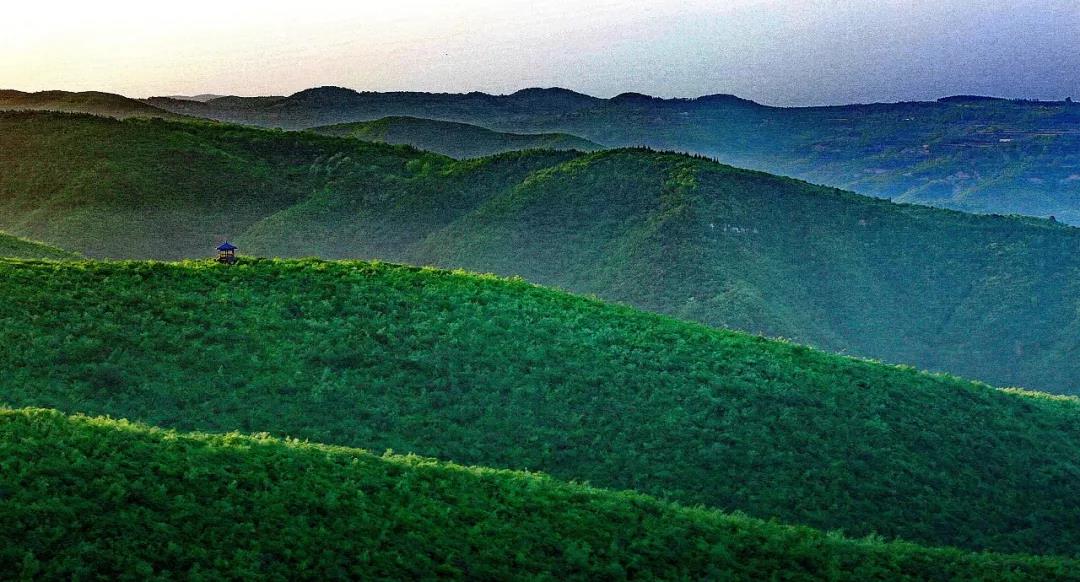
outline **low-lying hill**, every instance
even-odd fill
[[[0,110],[42,110],[75,113],[86,113],[118,118],[140,117],[147,118],[181,119],[186,116],[173,113],[138,100],[114,94],[92,91],[85,92],[47,91],[32,93],[10,90],[0,90]]]
[[[593,151],[603,149],[601,145],[564,133],[528,134],[500,133],[475,125],[410,117],[387,117],[375,121],[350,123],[319,127],[312,129],[316,133],[344,137],[352,137],[372,141],[408,145],[460,159],[486,156],[511,151],[537,149]]]
[[[617,493],[555,481],[542,475],[455,466],[415,457],[377,456],[358,450],[235,435],[178,434],[113,420],[65,416],[43,409],[0,410],[0,512],[0,570],[19,578],[137,577],[239,579],[408,579],[435,577],[479,580],[536,577],[563,579],[761,579],[1080,580],[1080,563],[1065,559],[967,553],[871,540],[850,540],[804,528],[788,527],[704,509],[687,509],[631,493]]]
[[[1080,289],[1080,230],[1044,220],[981,216],[892,203],[680,155],[638,149],[595,152],[529,151],[461,162],[409,148],[304,133],[271,131],[224,125],[99,118],[23,112],[0,115],[0,151],[19,153],[0,157],[0,229],[96,257],[173,258],[207,256],[222,239],[239,240],[242,254],[339,258],[376,258],[512,275],[710,324],[789,338],[827,349],[954,373],[994,383],[1065,393],[1080,390]]]
[[[862,536],[872,532],[933,545],[1017,552],[1080,555],[1080,501],[1072,494],[1080,472],[1080,404],[1074,399],[996,390],[985,385],[821,353],[808,348],[705,327],[495,277],[358,262],[244,260],[233,268],[210,262],[0,262],[0,400],[14,406],[41,406],[120,417],[178,429],[263,431],[328,443],[421,454],[467,464],[536,470],[609,488],[632,489],[676,500]]]
[[[46,259],[59,260],[80,258],[77,254],[66,251],[60,248],[20,238],[0,232],[0,257],[5,258],[28,259]]]
[[[663,99],[630,93],[603,100],[560,89],[532,89],[508,95],[401,93],[362,93],[340,88],[315,88],[288,97],[219,99],[205,104],[159,100],[149,101],[171,111],[233,122],[296,129],[406,115],[477,124],[502,132],[564,132],[610,146],[646,146],[708,155],[725,162],[907,202],[916,202],[975,212],[1054,216],[1080,225],[1080,103],[1015,101],[962,96],[927,102],[787,108],[769,107],[728,95],[714,95],[691,99]]]

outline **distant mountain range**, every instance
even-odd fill
[[[224,97],[224,95],[212,94],[200,94],[191,96],[183,95],[170,95],[168,98],[180,100],[187,100],[192,101],[205,102]]]
[[[474,125],[410,117],[388,117],[368,122],[358,122],[318,127],[311,130],[317,133],[395,144],[403,144],[461,159],[479,157],[511,151],[537,149],[595,151],[604,146],[564,133],[522,134],[496,132]]]
[[[869,195],[975,212],[1043,216],[1080,225],[1080,103],[1016,101],[973,96],[960,96],[929,102],[798,108],[769,107],[725,94],[689,99],[662,99],[630,93],[603,100],[562,89],[530,89],[503,96],[482,94],[364,93],[326,86],[285,97],[216,99],[203,103],[156,98],[147,103],[176,113],[242,123],[296,129],[397,116],[411,116],[476,124],[496,131],[569,133],[607,146],[645,146],[702,154],[730,164],[800,178]]]
[[[466,133],[436,124],[440,121],[470,124],[502,134],[561,134],[574,148],[639,146],[701,154],[729,164],[802,179],[878,197],[980,213],[1040,216],[1080,225],[1080,103],[1017,101],[977,96],[955,96],[929,102],[790,108],[769,107],[725,94],[688,99],[660,99],[630,92],[605,100],[559,88],[522,90],[509,95],[358,92],[338,87],[321,87],[286,96],[250,97],[156,97],[140,101],[102,93],[42,93],[0,92],[0,109],[48,109],[102,114],[117,117],[166,117],[179,115],[268,127],[300,129],[404,117],[431,120],[403,127],[399,119],[389,140],[462,157],[534,145],[534,140],[506,141],[494,149],[492,136]],[[384,130],[371,128],[359,132],[372,139]]]
[[[714,325],[791,338],[827,349],[954,373],[995,383],[1066,393],[1080,392],[1080,298],[1080,230],[1045,219],[980,216],[894,203],[723,165],[698,157],[636,149],[584,152],[539,150],[461,161],[411,148],[298,132],[273,132],[233,125],[134,119],[124,121],[81,115],[20,112],[0,114],[0,151],[20,151],[20,156],[0,156],[0,228],[97,258],[179,258],[207,256],[223,237],[238,241],[242,253],[285,257],[374,258],[525,276],[529,280]]]

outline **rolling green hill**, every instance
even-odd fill
[[[59,248],[20,238],[0,232],[0,257],[5,258],[28,259],[50,259],[59,260],[80,258],[77,254],[69,252]]]
[[[86,113],[118,118],[140,117],[147,118],[181,119],[185,116],[167,111],[141,101],[114,94],[92,91],[84,92],[46,91],[31,93],[12,90],[0,90],[0,111],[9,110],[42,110],[75,113]]]
[[[1080,403],[1076,399],[1001,390],[970,382],[831,355],[804,347],[701,326],[495,277],[361,262],[247,260],[231,268],[211,262],[0,262],[0,401],[15,407],[34,406],[118,417],[179,429],[262,431],[332,444],[414,453],[472,465],[535,470],[608,488],[631,489],[679,501],[860,536],[874,532],[932,545],[1016,552],[1080,555],[1080,501],[1072,494],[1080,474]]]
[[[560,89],[529,89],[508,95],[357,92],[336,87],[320,87],[285,97],[219,99],[205,104],[157,99],[148,101],[170,111],[232,122],[296,129],[406,115],[475,124],[503,132],[564,132],[610,146],[644,146],[702,154],[732,164],[858,191],[863,194],[975,212],[1049,216],[1080,225],[1080,104],[1068,102],[1036,102],[960,96],[927,102],[787,108],[766,106],[728,95],[713,95],[692,99],[660,99],[630,92],[605,100]]]
[[[19,151],[20,156],[0,156],[0,229],[95,257],[168,259],[207,256],[222,239],[239,240],[242,254],[382,259],[524,276],[529,280],[710,324],[784,337],[832,350],[953,373],[990,382],[1063,393],[1080,391],[1080,304],[1080,231],[1046,220],[982,216],[897,204],[722,165],[708,160],[638,149],[590,153],[533,151],[462,161],[403,147],[303,133],[260,130],[235,126],[32,113],[0,114],[0,151]]]
[[[410,145],[425,150],[457,158],[472,158],[519,150],[540,149],[594,151],[603,148],[597,144],[565,133],[531,134],[519,134],[495,132],[482,127],[467,124],[409,117],[388,117],[373,121],[342,124],[313,128],[315,133],[396,144]]]
[[[223,238],[234,238],[258,221],[301,202],[333,185],[366,190],[410,174],[407,162],[421,164],[434,157],[411,149],[298,133],[269,132],[209,123],[170,123],[155,119],[114,120],[100,117],[34,112],[0,113],[0,151],[19,153],[0,157],[0,229],[59,245],[95,258],[181,258],[209,254]]]
[[[0,410],[0,515],[0,567],[7,575],[28,579],[98,577],[221,579],[410,579],[431,577],[504,580],[509,578],[604,579],[995,580],[1080,580],[1080,563],[1065,559],[967,553],[871,540],[850,540],[804,528],[788,527],[704,509],[687,509],[632,493],[618,493],[555,481],[542,475],[455,466],[421,458],[371,454],[358,450],[238,435],[179,434],[108,419],[64,416],[44,409]]]

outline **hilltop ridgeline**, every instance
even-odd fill
[[[713,95],[690,99],[662,99],[629,92],[604,100],[561,89],[531,89],[507,95],[356,92],[348,89],[326,87],[311,89],[287,97],[218,99],[203,103],[153,98],[147,102],[169,111],[224,121],[296,129],[404,115],[474,124],[504,132],[533,133],[566,133],[609,146],[644,146],[701,154],[738,166],[762,170],[899,201],[921,203],[973,212],[1046,216],[1080,225],[1080,104],[1069,102],[1038,102],[959,96],[938,101],[792,108],[769,107],[728,95]]]
[[[261,126],[302,129],[406,117],[419,120],[361,130],[373,139],[401,142],[459,157],[536,147],[536,139],[506,138],[443,124],[451,122],[483,127],[500,133],[567,135],[541,144],[545,147],[595,148],[589,145],[642,146],[700,154],[728,163],[892,199],[972,212],[1040,216],[1080,225],[1080,157],[1080,107],[1077,103],[1012,100],[974,96],[954,96],[935,101],[790,108],[769,107],[730,95],[712,95],[691,99],[663,99],[629,92],[605,100],[558,88],[522,90],[509,95],[358,92],[338,87],[319,87],[286,96],[248,97],[221,96],[163,97],[139,100],[103,93],[0,91],[0,109],[38,109],[83,112],[116,117],[150,117],[187,116]]]
[[[0,111],[47,111],[91,114],[117,118],[148,118],[181,119],[188,117],[153,106],[142,101],[114,94],[94,91],[78,92],[56,91],[45,91],[30,93],[13,90],[0,90]]]

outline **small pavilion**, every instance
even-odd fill
[[[235,254],[237,247],[231,244],[227,240],[217,247],[218,255],[217,261],[221,263],[231,265],[237,261]]]

